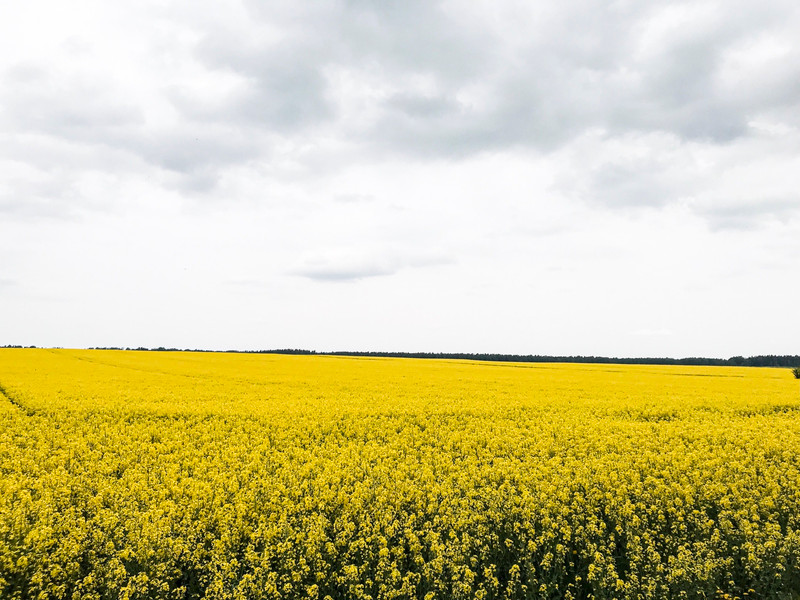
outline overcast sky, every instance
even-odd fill
[[[800,353],[800,5],[795,0],[643,1],[313,1],[30,1],[0,4],[0,343],[48,346],[169,346],[195,348],[440,351],[683,357]]]

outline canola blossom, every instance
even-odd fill
[[[157,352],[0,349],[0,599],[401,599],[533,599],[798,598],[800,590],[800,400],[795,379],[788,369],[626,365],[485,363],[473,361]]]

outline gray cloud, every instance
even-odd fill
[[[160,131],[155,135],[136,136],[127,141],[128,147],[148,162],[171,171],[183,174],[201,173],[208,168],[239,164],[259,154],[258,142],[245,136],[243,131],[235,128],[211,127],[201,127],[195,128],[190,125],[185,125],[178,128]]]
[[[398,93],[391,96],[386,103],[387,108],[395,114],[403,115],[410,119],[437,119],[456,112],[460,112],[459,103],[449,97],[402,93]]]
[[[10,67],[4,74],[2,78],[6,93],[1,96],[5,124],[6,128],[28,133],[37,132],[80,142],[112,142],[120,130],[143,125],[143,115],[136,105],[117,95],[98,81],[89,79],[79,75],[68,77],[54,74],[51,68],[34,63],[18,63]]]
[[[603,128],[613,133],[663,131],[685,139],[707,139],[722,143],[746,134],[748,120],[757,114],[799,106],[800,56],[794,48],[785,56],[765,57],[759,68],[723,79],[728,53],[799,18],[793,5],[779,3],[767,8],[745,0],[727,6],[705,3],[656,7],[647,3],[609,4],[595,0],[566,3],[557,10],[514,11],[505,5],[470,18],[446,4],[425,2],[387,3],[339,2],[291,7],[272,2],[247,3],[253,21],[246,26],[194,24],[199,38],[192,55],[208,72],[237,81],[222,96],[178,81],[160,92],[184,121],[179,127],[194,132],[181,135],[145,124],[141,108],[101,83],[86,84],[77,76],[58,79],[37,64],[16,64],[4,77],[15,92],[3,101],[17,128],[47,132],[70,139],[124,147],[161,166],[183,172],[212,163],[223,165],[263,156],[265,145],[258,135],[292,135],[327,128],[335,135],[359,141],[367,150],[456,157],[520,145],[549,150],[590,128]],[[350,92],[365,108],[363,122],[343,122],[338,88],[332,78],[335,72],[346,72],[360,90]],[[217,152],[200,147],[213,143]],[[758,86],[748,85],[757,76]]]
[[[245,84],[224,103],[215,107],[206,105],[199,98],[178,88],[174,90],[171,98],[175,106],[187,116],[197,122],[218,122],[256,127],[283,134],[288,134],[333,118],[334,110],[326,95],[326,84],[323,72],[326,59],[314,40],[294,40],[288,43],[242,47],[242,40],[234,35],[217,35],[206,38],[199,46],[196,56],[206,67],[231,72],[242,78]]]
[[[722,148],[752,135],[751,121],[764,118],[781,124],[800,125],[800,46],[795,39],[800,13],[795,3],[781,1],[765,5],[748,0],[657,5],[645,2],[609,3],[599,0],[578,0],[550,7],[499,2],[476,8],[437,2],[374,3],[340,0],[319,5],[247,1],[245,18],[213,18],[193,8],[158,15],[168,32],[153,45],[144,72],[172,61],[184,66],[133,86],[90,45],[69,42],[82,50],[47,59],[24,58],[7,66],[2,75],[0,122],[3,128],[2,155],[37,166],[41,180],[11,186],[0,200],[4,213],[59,211],[58,202],[82,203],[82,195],[68,195],[78,174],[57,175],[59,168],[107,170],[148,178],[186,194],[211,194],[227,170],[256,165],[277,178],[286,164],[289,177],[318,177],[343,165],[383,160],[459,160],[486,153],[524,149],[551,156],[580,142],[587,131],[600,131],[609,145],[658,134],[676,140],[676,151],[642,156],[605,158],[603,143],[596,148],[602,159],[578,177],[569,175],[572,195],[611,207],[662,206],[691,196],[702,177],[680,155],[686,144],[700,143]]]
[[[329,254],[310,257],[303,261],[298,268],[291,270],[288,274],[301,277],[320,282],[354,282],[369,278],[389,276],[393,275],[404,269],[426,268],[451,264],[455,261],[451,258],[441,255],[394,256],[379,252],[373,252],[373,256],[333,251]]]
[[[412,61],[398,61],[393,53],[398,47],[384,44],[357,49],[359,35],[351,38],[356,49],[380,62],[386,87],[394,89],[392,82],[413,84],[414,75],[426,75],[433,90],[420,94],[401,89],[373,102],[379,116],[362,141],[386,150],[455,156],[522,145],[549,150],[568,141],[588,128],[599,127],[613,133],[662,131],[686,139],[705,139],[723,143],[745,134],[751,115],[790,104],[796,106],[799,98],[794,87],[785,84],[800,63],[795,56],[779,61],[784,74],[764,83],[773,93],[751,91],[744,81],[726,88],[720,81],[726,53],[759,33],[778,26],[783,18],[797,16],[793,9],[756,11],[751,3],[740,2],[740,12],[715,7],[695,16],[687,5],[684,18],[659,14],[647,4],[629,4],[627,9],[608,8],[606,3],[588,2],[566,5],[563,9],[522,24],[531,28],[524,39],[505,40],[506,31],[460,29],[453,13],[442,18],[441,7],[414,5],[418,22],[437,22],[444,32],[456,30],[465,38],[474,35],[471,46],[491,49],[477,62],[465,64],[437,58],[438,43],[421,33],[414,48],[430,57],[423,67]],[[371,15],[386,29],[401,28],[402,18],[389,12]],[[677,21],[664,33],[652,32],[662,19]]]
[[[688,200],[693,195],[704,189],[704,173],[696,158],[694,148],[673,135],[654,133],[645,135],[633,134],[611,138],[607,133],[585,135],[562,153],[565,169],[555,179],[554,190],[592,205],[617,209],[646,208],[660,208],[672,203]]]
[[[0,166],[6,166],[6,185],[0,188],[0,214],[25,219],[56,218],[71,218],[75,216],[75,200],[77,193],[74,178],[70,172],[62,170],[42,171],[17,164],[3,165],[0,161]]]
[[[375,197],[369,194],[347,193],[349,194],[340,194],[335,196],[333,200],[337,203],[346,204],[367,204],[375,201]]]
[[[697,208],[698,213],[706,219],[713,230],[752,230],[762,225],[768,220],[773,219],[784,222],[800,215],[800,196],[795,196],[779,198],[761,197],[742,199],[717,200],[705,203]]]
[[[368,278],[392,275],[397,272],[397,268],[375,265],[349,266],[343,266],[328,265],[303,269],[295,272],[294,274],[316,281],[325,282],[353,282]]]

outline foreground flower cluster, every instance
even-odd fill
[[[597,365],[515,364],[331,357],[0,349],[0,598],[94,599],[117,598],[311,599],[670,598],[796,598],[800,588],[800,414],[796,383],[788,370]]]

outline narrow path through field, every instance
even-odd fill
[[[31,415],[35,412],[22,404],[12,395],[0,384],[0,397],[4,398],[10,403],[14,406],[28,415]]]
[[[192,379],[205,379],[210,376],[203,374],[196,375],[177,372],[166,371],[158,369],[150,369],[101,360],[84,356],[79,356],[72,353],[61,350],[53,349],[45,349],[49,352],[58,356],[67,356],[75,360],[83,361],[96,364],[122,369],[126,369],[140,372],[160,374],[162,375],[184,377]]]

